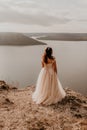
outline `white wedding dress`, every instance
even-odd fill
[[[63,88],[62,87],[62,86],[58,78],[56,73],[53,68],[52,63],[48,63],[50,64],[46,64],[45,67],[42,68],[38,77],[37,83],[36,86],[35,91],[32,96],[33,101],[37,102],[36,103],[36,104],[40,104],[41,103],[47,105],[53,104],[57,103],[57,102],[62,100],[65,96],[66,94]]]

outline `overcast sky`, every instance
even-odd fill
[[[0,0],[0,29],[1,33],[3,31],[9,32],[7,31],[16,32],[87,32],[87,0]]]

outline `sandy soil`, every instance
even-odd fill
[[[6,88],[6,84],[4,88],[4,85],[2,88],[0,85],[0,130],[87,130],[87,97],[86,97],[67,88],[65,90],[67,94],[65,98],[60,102],[59,103],[48,106],[36,105],[32,100],[32,94],[35,88],[34,86],[27,87],[23,89],[16,89],[15,87],[11,88],[10,89],[8,85]]]

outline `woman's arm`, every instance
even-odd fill
[[[44,62],[42,61],[41,60],[42,68],[44,67]]]
[[[44,67],[44,56],[42,56],[41,63],[42,67]]]
[[[57,73],[57,67],[56,60],[54,60],[53,67],[55,72]]]

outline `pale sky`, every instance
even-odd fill
[[[0,32],[87,32],[87,0],[0,0]]]

